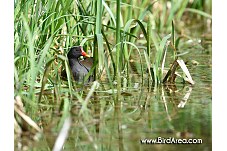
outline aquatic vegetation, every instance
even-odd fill
[[[14,63],[15,97],[18,96],[23,100],[25,111],[28,116],[35,121],[40,121],[40,117],[35,115],[43,111],[55,112],[53,108],[57,106],[57,112],[62,115],[56,127],[57,131],[63,130],[65,123],[67,128],[72,124],[70,115],[72,110],[74,101],[78,101],[81,106],[78,113],[81,118],[89,119],[91,110],[89,106],[89,101],[95,98],[97,93],[106,92],[111,95],[111,100],[114,106],[118,106],[121,101],[122,95],[128,94],[125,90],[129,87],[133,79],[132,75],[136,74],[138,83],[142,86],[149,85],[149,89],[159,89],[159,86],[166,85],[173,85],[180,81],[180,83],[188,83],[185,85],[191,85],[195,84],[191,71],[187,68],[187,64],[183,57],[187,55],[187,50],[181,50],[181,45],[183,45],[189,40],[194,40],[185,28],[186,24],[195,24],[187,18],[196,18],[201,19],[206,26],[211,26],[210,23],[212,19],[211,12],[211,0],[204,2],[183,0],[177,1],[173,0],[169,1],[145,1],[125,0],[107,1],[101,0],[94,1],[68,0],[62,1],[58,0],[52,1],[39,0],[35,1],[30,0],[24,1],[20,0],[16,0],[14,12],[14,48]],[[88,80],[91,74],[94,74],[94,81],[87,85],[81,84],[74,80],[67,55],[72,46],[81,46],[90,55],[94,58],[93,66],[88,70],[86,70],[86,77],[84,77],[84,82]],[[63,70],[65,71],[65,81],[60,78]],[[36,124],[29,119],[30,123],[36,129],[38,129]],[[107,88],[103,88],[103,81],[108,83]],[[15,110],[20,116],[25,114],[20,114],[16,107]],[[84,128],[91,141],[93,140]],[[83,121],[82,120],[79,125],[83,127]],[[67,137],[64,135],[64,142]],[[63,134],[59,132],[59,137]],[[50,105],[48,108],[46,104]]]

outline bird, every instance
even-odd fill
[[[69,63],[70,69],[71,69],[74,80],[78,82],[91,82],[93,81],[93,77],[94,76],[90,75],[87,81],[84,81],[85,76],[88,74],[91,69],[93,65],[93,57],[91,57],[85,52],[81,46],[75,46],[71,48],[70,49],[67,55],[67,56]],[[64,69],[61,74],[63,78],[67,79],[66,71]],[[80,57],[82,56],[87,57],[83,59],[85,60],[81,60]]]

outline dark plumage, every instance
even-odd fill
[[[88,73],[93,65],[93,58],[89,58],[91,57],[85,52],[84,52],[82,47],[80,46],[76,46],[71,48],[67,55],[70,67],[75,81],[82,82],[83,82],[85,77]],[[91,77],[90,75],[87,82],[89,82],[93,81],[92,75]],[[80,59],[81,56],[88,57],[90,57],[83,60]],[[63,72],[62,75],[64,77],[67,74]]]

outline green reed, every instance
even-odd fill
[[[99,79],[107,79],[114,94],[114,89],[118,89],[118,97],[119,99],[122,87],[123,79],[130,81],[130,75],[134,72],[139,73],[142,82],[147,74],[151,82],[156,84],[161,84],[163,77],[163,72],[167,55],[172,55],[174,59],[177,54],[178,45],[183,36],[179,36],[179,29],[183,27],[179,24],[184,21],[184,16],[194,16],[203,17],[206,19],[212,19],[211,12],[211,1],[204,2],[183,0],[179,1],[151,1],[146,0],[141,2],[133,0],[101,1],[77,1],[69,0],[63,1],[34,1],[30,0],[24,1],[19,0],[15,2],[14,23],[15,51],[15,66],[14,70],[15,86],[15,95],[20,95],[25,100],[31,100],[35,103],[51,100],[44,96],[45,91],[53,91],[51,99],[61,101],[67,96],[71,99],[83,95],[78,90],[81,86],[72,80],[70,70],[66,56],[70,47],[80,45],[94,57],[95,65],[90,74],[94,71],[96,81],[102,81]],[[67,78],[67,82],[61,80],[59,72],[66,68]],[[135,60],[135,56],[140,65],[133,63],[129,60]],[[114,80],[117,80],[117,86],[114,85]],[[65,85],[66,89],[61,88]],[[134,70],[133,66],[137,67]],[[30,106],[33,103],[29,102]],[[172,23],[173,19],[175,24]]]

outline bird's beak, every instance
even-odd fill
[[[89,57],[91,56],[89,55],[84,51],[82,47],[81,46],[81,50],[82,56]]]

